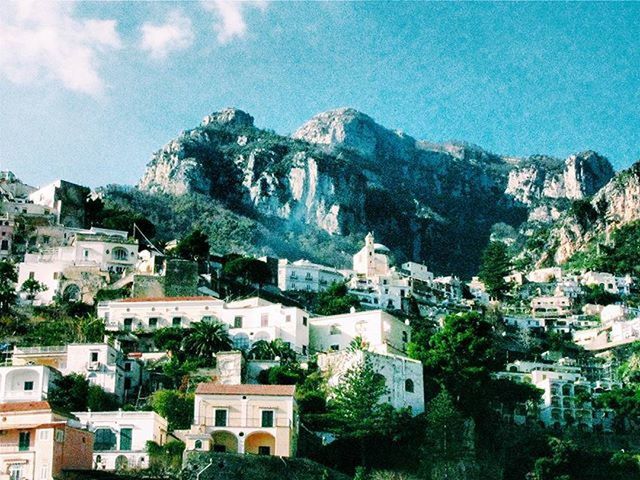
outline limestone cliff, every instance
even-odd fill
[[[541,262],[553,260],[554,263],[562,264],[578,251],[586,247],[589,242],[602,238],[606,242],[610,234],[621,226],[640,219],[640,161],[628,169],[619,173],[593,196],[589,202],[579,204],[579,208],[572,208],[551,231],[547,247],[547,254],[541,257]]]
[[[174,194],[200,193],[221,201],[232,210],[260,216],[268,226],[268,219],[277,219],[279,227],[291,232],[312,228],[329,235],[357,239],[370,229],[398,255],[398,260],[410,259],[429,262],[439,273],[469,275],[475,272],[480,254],[495,224],[502,223],[517,227],[527,220],[549,221],[559,216],[573,199],[591,195],[611,178],[613,171],[607,160],[592,152],[575,155],[564,161],[542,157],[521,159],[496,155],[472,145],[461,143],[433,144],[381,126],[368,116],[349,107],[318,114],[302,126],[290,138],[257,128],[249,114],[236,109],[226,109],[208,116],[194,129],[185,131],[154,154],[138,186],[142,191]]]

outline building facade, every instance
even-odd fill
[[[345,277],[341,272],[336,269],[322,265],[312,263],[306,260],[299,260],[294,262],[290,262],[285,259],[280,259],[278,263],[278,288],[283,291],[298,290],[316,292],[325,291],[332,283],[340,283],[345,281]]]
[[[421,414],[425,410],[424,397],[423,367],[420,361],[396,355],[382,354],[362,350],[352,351],[345,350],[341,351],[319,354],[317,359],[319,368],[327,377],[328,387],[333,388],[339,385],[345,373],[350,369],[362,364],[367,360],[378,375],[382,375],[387,390],[380,400],[391,405],[396,409],[410,408],[413,415]]]
[[[64,469],[88,470],[92,467],[93,434],[83,429],[77,421],[53,411],[47,401],[0,403],[0,430],[2,437],[0,444],[0,480],[52,480],[60,475]]]
[[[245,453],[286,457],[294,456],[296,452],[299,425],[297,407],[294,397],[296,387],[281,385],[223,385],[212,383],[199,384],[195,395],[194,418],[193,426],[186,434],[186,451],[199,450],[236,453]]]
[[[167,440],[168,425],[166,420],[155,412],[149,411],[119,411],[93,412],[74,412],[74,414],[86,429],[94,433],[93,462],[93,468],[99,470],[144,469],[149,468],[149,456],[146,450],[146,443],[150,441],[163,446]]]
[[[406,355],[406,349],[411,337],[411,330],[408,324],[386,312],[378,310],[311,318],[310,343],[311,353],[317,353],[344,350],[348,348],[353,340],[359,337],[368,345],[368,349],[374,352],[386,354]]]

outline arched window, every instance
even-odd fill
[[[414,384],[413,380],[409,379],[406,379],[405,382],[405,391],[412,393],[414,392]]]
[[[235,349],[241,350],[245,350],[249,348],[251,342],[250,341],[249,337],[246,333],[240,332],[233,336],[233,344]]]
[[[77,285],[73,284],[69,284],[63,291],[63,300],[70,302],[77,302],[81,300],[81,296],[80,289]]]
[[[100,428],[95,430],[94,451],[108,451],[116,449],[116,436],[114,432],[108,428]]]
[[[386,385],[386,379],[383,375],[379,373],[375,373],[373,377],[373,381],[377,384],[384,385]]]
[[[194,444],[194,448],[197,450],[201,450],[202,448],[202,441],[200,440],[196,440]]]
[[[120,261],[124,261],[128,260],[129,254],[128,256],[128,252],[125,248],[119,247],[117,247],[113,249],[112,254],[114,260]]]

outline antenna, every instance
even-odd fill
[[[137,229],[138,232],[143,238],[147,243],[149,245],[159,254],[162,255],[162,253],[146,236],[137,225],[134,221],[133,226],[133,233],[135,238],[135,233]]]

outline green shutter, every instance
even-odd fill
[[[122,428],[120,432],[120,446],[119,450],[123,451],[127,451],[131,450],[132,444],[132,428]]]

